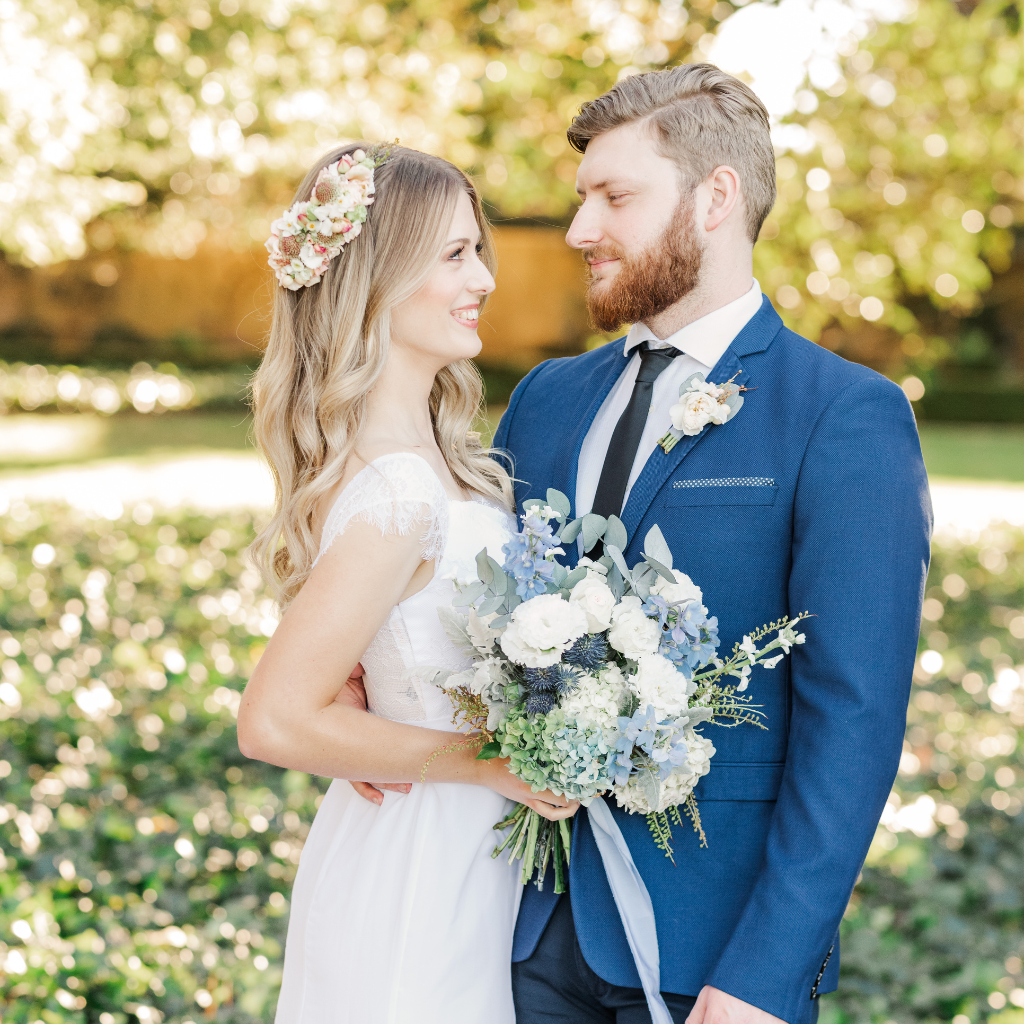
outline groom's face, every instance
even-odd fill
[[[611,332],[623,324],[644,321],[664,311],[697,286],[705,243],[694,227],[694,189],[684,188],[678,163],[661,155],[647,129],[629,123],[590,140],[577,173],[577,190],[582,202],[567,235],[567,244],[582,250],[589,269],[588,306],[596,328]]]

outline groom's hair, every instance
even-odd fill
[[[763,104],[746,84],[709,63],[695,63],[626,77],[605,94],[584,104],[567,131],[568,142],[578,151],[584,153],[590,140],[624,124],[648,122],[663,155],[678,162],[687,184],[692,186],[706,178],[717,166],[728,165],[738,172],[745,204],[746,222],[751,243],[756,241],[762,224],[776,201],[775,157],[770,137],[768,114]]]

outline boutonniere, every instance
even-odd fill
[[[708,423],[724,424],[738,412],[744,401],[741,392],[748,390],[742,386],[734,385],[735,376],[719,386],[707,381],[702,373],[696,372],[686,379],[680,387],[679,400],[669,411],[673,427],[657,442],[667,454],[683,436],[693,436],[699,434]]]

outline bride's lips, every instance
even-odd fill
[[[462,325],[471,328],[476,328],[478,325],[478,317],[479,305],[475,304],[450,311],[452,318]]]

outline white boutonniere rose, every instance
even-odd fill
[[[741,394],[744,388],[733,384],[734,378],[719,386],[707,381],[702,373],[694,373],[681,385],[678,402],[672,406],[669,412],[672,427],[657,443],[668,453],[683,436],[693,436],[698,434],[709,424],[723,424],[738,412],[744,400]]]

